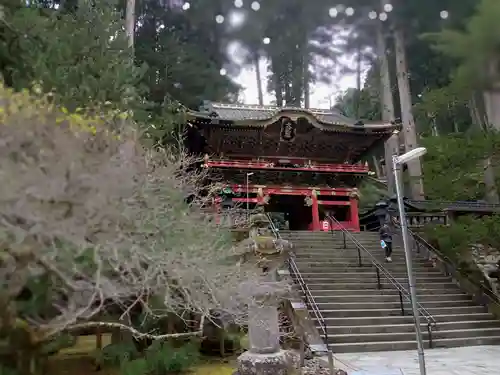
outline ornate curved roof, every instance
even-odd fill
[[[390,123],[367,123],[349,118],[334,110],[312,109],[306,109],[294,107],[285,107],[231,104],[226,104],[206,101],[199,111],[192,111],[188,112],[188,116],[194,118],[201,118],[209,120],[213,122],[226,121],[237,126],[264,127],[273,123],[281,117],[285,116],[290,117],[294,120],[300,117],[305,117],[313,125],[323,130],[339,131],[353,129],[370,131],[379,133],[390,133],[401,128],[400,124]]]

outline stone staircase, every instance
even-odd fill
[[[416,349],[416,342],[410,304],[405,298],[404,306],[405,316],[402,317],[399,292],[387,279],[381,276],[382,289],[378,290],[376,270],[368,256],[362,252],[362,262],[363,266],[359,267],[357,250],[353,242],[346,238],[347,249],[343,249],[343,239],[342,232],[335,232],[334,236],[329,232],[281,231],[282,237],[293,242],[296,255],[295,262],[313,297],[325,321],[328,335],[328,344],[334,353]],[[433,347],[455,347],[481,345],[500,344],[500,322],[483,307],[476,304],[452,280],[430,265],[423,259],[415,257],[413,263],[416,276],[418,301],[433,317],[438,324],[432,333]],[[392,263],[385,263],[377,232],[362,232],[353,234],[362,245],[408,290],[405,261],[402,246],[395,242]],[[427,320],[421,316],[421,323],[425,347],[429,348],[429,337],[427,329]],[[311,318],[316,320],[316,326],[320,329],[320,323],[310,311]]]

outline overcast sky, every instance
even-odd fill
[[[344,76],[332,77],[333,84],[330,86],[322,84],[314,85],[310,88],[311,95],[310,98],[310,104],[311,108],[329,109],[334,102],[335,97],[350,87],[356,87],[356,80],[355,75],[342,75]],[[251,68],[246,68],[236,77],[232,77],[235,81],[243,87],[240,99],[246,104],[258,104],[258,93],[256,79],[255,69]],[[245,13],[238,10],[234,10],[227,15],[229,27],[238,27],[245,22]],[[231,43],[228,48],[228,53],[236,63],[242,64],[240,57],[245,53],[242,53],[242,46],[237,43]],[[262,76],[262,84],[265,91],[267,83],[266,79],[267,65],[264,59],[260,62],[260,68]],[[346,66],[354,66],[355,62],[353,57],[346,57],[341,63]],[[270,95],[265,92],[264,103],[269,105],[274,98],[273,95]],[[270,39],[263,36],[263,39]],[[365,67],[365,71],[369,67]]]
[[[333,78],[334,85],[329,86],[324,84],[312,85],[311,89],[310,104],[311,108],[328,109],[330,108],[330,101],[333,105],[336,96],[350,87],[356,87],[356,79],[355,75],[346,75]],[[249,68],[242,71],[240,75],[234,80],[243,87],[241,98],[245,104],[258,104],[258,92],[256,82],[255,68]],[[275,96],[265,93],[264,100],[264,104],[270,105]],[[267,68],[264,60],[260,64],[261,68],[261,72],[266,72]],[[265,91],[266,85],[265,78],[264,76],[262,84]]]

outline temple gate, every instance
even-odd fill
[[[225,206],[239,204],[241,208],[253,208],[257,205],[263,205],[266,211],[284,213],[290,229],[318,231],[325,229],[323,221],[328,214],[332,215],[347,229],[359,232],[358,188],[363,178],[369,174],[369,166],[363,159],[370,150],[386,140],[395,131],[399,131],[400,125],[389,123],[365,123],[350,119],[334,111],[247,105],[234,105],[206,102],[199,111],[191,111],[187,113],[186,144],[189,152],[205,156],[203,167],[208,168],[214,179],[226,183],[219,199],[214,201],[215,209],[222,212]]]

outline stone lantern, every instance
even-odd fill
[[[251,292],[251,301],[249,305],[249,319],[248,328],[249,350],[243,353],[238,359],[238,375],[291,375],[293,372],[293,366],[290,362],[290,357],[288,353],[280,348],[279,313],[278,308],[280,300],[283,296],[280,296],[278,284],[273,282],[267,282],[259,285],[259,290]]]

